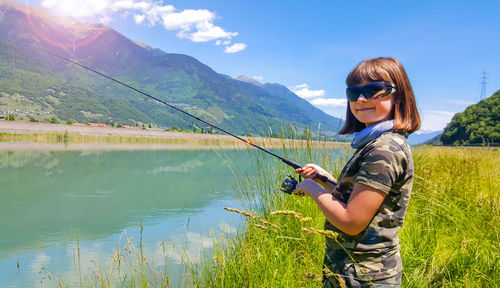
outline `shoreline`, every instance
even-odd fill
[[[90,150],[94,151],[115,150],[175,150],[244,149],[251,146],[229,135],[213,134],[205,134],[165,131],[157,128],[137,129],[106,127],[80,126],[63,124],[37,123],[21,121],[0,121],[0,133],[8,133],[0,136],[0,151],[73,151]],[[314,146],[331,148],[344,147],[349,143],[322,141],[323,142],[292,139],[288,139],[240,136],[244,139],[248,139],[260,146],[270,149],[283,147],[284,142],[297,147],[313,144]]]
[[[96,143],[65,144],[41,143],[29,142],[24,141],[20,142],[0,142],[0,152],[11,151],[36,151],[40,152],[49,151],[125,151],[148,150],[203,150],[226,149],[243,149],[243,147],[237,147],[210,145],[190,145],[168,144],[118,144]]]
[[[63,124],[56,124],[35,122],[15,121],[0,121],[0,132],[12,134],[34,134],[57,133],[65,133],[74,134],[96,136],[133,136],[151,138],[166,138],[170,139],[181,138],[196,138],[211,139],[231,137],[227,135],[209,134],[200,134],[181,132],[172,132],[166,131],[156,128],[148,128],[144,129],[140,128],[134,129],[125,128],[105,127],[82,126]]]

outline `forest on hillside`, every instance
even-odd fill
[[[476,104],[470,106],[463,112],[455,114],[451,121],[446,127],[440,138],[444,145],[479,145],[496,146],[500,145],[500,89],[491,96],[483,100]]]

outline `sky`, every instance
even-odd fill
[[[482,82],[486,82],[486,97],[490,96],[500,88],[500,30],[497,22],[500,15],[500,1],[316,1],[280,1],[178,0],[172,1],[146,0],[16,0],[31,6],[46,8],[57,15],[71,16],[90,23],[104,23],[129,38],[170,53],[178,53],[190,55],[218,72],[235,78],[244,75],[263,83],[278,83],[284,85],[330,115],[345,118],[345,78],[358,63],[372,57],[395,57],[404,65],[413,87],[422,120],[422,130],[438,131],[443,129],[455,113],[464,111],[466,107],[480,101]]]

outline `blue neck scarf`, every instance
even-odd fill
[[[353,132],[354,138],[351,144],[351,148],[357,148],[362,146],[381,135],[383,133],[394,129],[394,120],[388,120],[366,128],[359,132]]]

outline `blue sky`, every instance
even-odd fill
[[[451,119],[452,115],[479,101],[481,89],[481,72],[487,71],[487,97],[500,88],[500,31],[498,21],[500,2],[496,1],[243,1],[216,1],[90,0],[17,0],[19,2],[38,7],[45,7],[58,14],[71,16],[93,23],[102,22],[130,38],[171,53],[180,53],[193,56],[216,71],[234,77],[245,75],[263,82],[283,84],[329,114],[341,118],[345,113],[345,79],[350,70],[359,62],[370,57],[389,56],[398,58],[406,68],[414,89],[425,130],[441,130]]]

